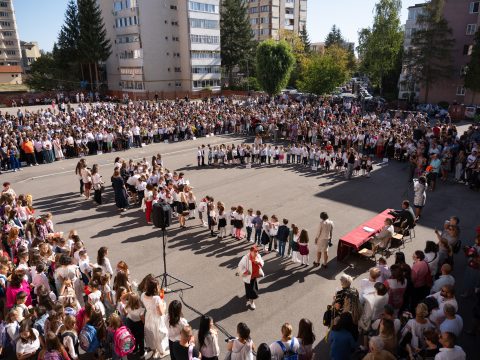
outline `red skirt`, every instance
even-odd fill
[[[152,207],[153,201],[145,201],[145,212],[146,220],[147,222],[151,222],[151,217]]]

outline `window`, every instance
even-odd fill
[[[191,51],[191,58],[194,59],[220,59],[220,52],[216,51]]]
[[[269,5],[265,5],[263,6],[260,7],[260,12],[269,12]]]
[[[221,71],[220,66],[192,66],[192,73],[195,74],[219,74]]]
[[[0,7],[4,7],[4,8],[8,7],[8,6],[7,2],[1,1],[0,3]]]
[[[469,57],[472,53],[473,49],[473,45],[464,45],[463,54],[464,55],[468,55]]]
[[[177,10],[177,6],[175,5],[171,5],[170,8],[172,10]]]
[[[463,86],[457,86],[456,93],[457,96],[465,96],[465,87]]]
[[[120,70],[120,74],[123,75],[142,75],[143,73],[142,67],[121,67]]]
[[[13,46],[14,44],[14,42],[10,40],[5,40],[4,43],[6,46]]]
[[[13,32],[9,31],[4,31],[3,34],[3,36],[8,37],[9,37],[13,36]]]
[[[192,34],[190,38],[192,43],[203,44],[220,44],[220,37],[218,36],[202,35],[198,35]]]
[[[122,3],[121,1],[117,1],[115,2],[114,3],[114,11],[121,11],[122,9]]]
[[[180,67],[176,67],[175,66],[174,71],[178,73],[179,72],[181,72],[181,68]]]
[[[0,21],[0,26],[8,27],[12,26],[11,25],[10,21]]]
[[[9,15],[9,13],[7,12],[1,11],[0,13],[0,17],[8,17]]]
[[[479,8],[480,2],[478,1],[474,2],[471,2],[469,8],[469,13],[471,14],[475,14],[479,12]]]
[[[4,52],[8,55],[16,55],[16,51],[14,50],[7,50]]]
[[[477,25],[475,24],[468,24],[466,30],[466,35],[474,35],[476,31]]]
[[[465,65],[461,67],[460,72],[460,76],[466,76],[466,75],[468,71],[468,65]]]
[[[189,1],[189,10],[192,11],[204,12],[211,13],[218,13],[218,10],[216,6],[212,4],[208,4],[199,2]]]
[[[175,83],[175,87],[179,88],[179,87],[183,86],[182,85],[181,81],[176,81]]]
[[[259,8],[257,7],[253,7],[249,8],[249,13],[252,14],[257,13],[259,12]]]
[[[193,18],[191,19],[190,20],[190,27],[193,28],[216,29],[220,28],[219,27],[219,21],[217,20],[197,19]]]
[[[215,87],[219,87],[220,85],[220,80],[216,79],[212,79],[208,80],[203,80],[193,81],[193,88],[198,88]]]

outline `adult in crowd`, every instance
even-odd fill
[[[264,276],[263,268],[264,262],[260,254],[259,254],[257,246],[255,245],[250,247],[249,253],[243,256],[239,263],[237,273],[241,277],[245,287],[246,297],[247,302],[246,306],[251,308],[253,310],[257,308],[254,302],[258,297],[258,284],[257,279]]]
[[[320,212],[320,222],[318,230],[315,238],[316,252],[316,261],[314,261],[314,266],[320,266],[321,258],[323,254],[323,262],[322,267],[327,269],[328,257],[328,249],[331,243],[333,235],[334,222],[329,219],[327,212]]]

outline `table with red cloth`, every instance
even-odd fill
[[[340,238],[337,250],[337,261],[341,261],[347,257],[351,252],[352,250],[359,251],[360,247],[370,240],[370,238],[380,231],[384,225],[385,218],[395,218],[388,213],[392,211],[392,209],[387,209],[379,214],[363,223],[351,231]],[[374,229],[370,232],[365,230],[364,227]]]

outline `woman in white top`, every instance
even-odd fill
[[[82,168],[81,171],[81,175],[84,186],[84,194],[87,199],[89,199],[92,186],[91,172],[90,171],[86,166],[86,163],[84,163]]]
[[[109,273],[112,278],[113,276],[113,270],[111,266],[111,264],[108,258],[107,259],[108,252],[108,248],[104,246],[99,248],[97,255],[97,262],[96,266],[101,267],[104,274],[105,273]]]
[[[29,321],[23,321],[20,326],[19,331],[19,337],[16,343],[16,354],[18,360],[25,360],[36,359],[36,355],[40,347],[40,341],[39,332],[35,329],[31,327]]]
[[[281,340],[274,342],[270,345],[270,349],[272,358],[272,360],[283,360],[285,352],[289,350],[294,353],[298,353],[300,346],[298,339],[292,336],[293,330],[292,326],[288,322],[282,325],[281,331],[282,335]]]
[[[97,164],[94,164],[91,172],[92,186],[94,190],[94,200],[97,204],[101,205],[102,203],[101,192],[102,194],[102,186],[104,182],[103,183],[102,177],[99,173],[98,166]]]
[[[83,306],[83,284],[80,279],[80,274],[77,273],[77,267],[72,264],[72,259],[68,256],[64,254],[60,258],[59,262],[59,266],[56,268],[54,276],[57,293],[61,294],[61,289],[63,284],[67,279],[71,280],[75,293],[76,297],[80,303],[81,306]]]
[[[409,344],[412,348],[423,348],[425,345],[425,340],[423,334],[423,332],[430,329],[434,331],[435,327],[428,319],[428,308],[425,304],[421,303],[417,305],[415,313],[415,318],[408,321],[402,330],[401,337],[400,346],[405,346]]]
[[[102,301],[102,293],[99,289],[100,285],[97,280],[92,280],[89,285],[91,290],[90,294],[88,296],[88,301],[95,309],[101,313],[102,317],[106,318],[105,317],[106,312],[105,307]]]
[[[426,191],[427,187],[426,183],[426,179],[423,175],[418,178],[413,180],[414,184],[414,203],[416,219],[418,220],[421,216],[421,212],[425,204],[426,200]]]
[[[180,332],[184,326],[188,325],[187,319],[183,318],[182,309],[182,303],[177,300],[173,300],[169,305],[168,309],[168,313],[165,319],[165,323],[167,324],[168,328],[168,336],[169,348],[172,349],[174,348],[174,343],[180,341]],[[173,352],[171,352],[170,356],[172,360],[176,360]]]
[[[202,356],[202,360],[218,360],[220,353],[218,342],[218,334],[216,328],[215,330],[213,319],[209,316],[203,315],[200,320],[198,335],[198,347]]]
[[[141,300],[143,303],[146,310],[145,315],[145,324],[144,328],[145,334],[145,345],[153,351],[153,358],[156,359],[160,357],[163,357],[169,354],[168,345],[168,329],[165,320],[166,305],[163,299],[159,296],[160,292],[160,285],[155,279],[151,279],[147,283],[145,292],[141,296]]]
[[[299,250],[299,243],[298,243],[300,236],[300,229],[294,224],[292,224],[292,230],[291,234],[292,238],[291,242],[292,252],[292,261],[297,263],[301,263],[301,258]]]
[[[231,352],[231,360],[253,360],[253,351],[255,350],[255,346],[253,342],[250,337],[250,330],[248,326],[244,323],[239,323],[237,326],[237,335],[238,337],[232,340],[227,343],[227,351]]]

